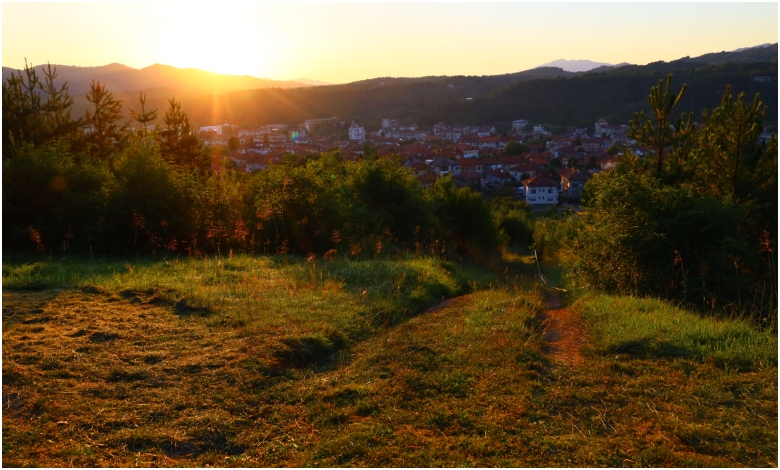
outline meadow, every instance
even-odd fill
[[[69,257],[5,258],[3,264],[3,465],[16,467],[67,466],[424,466],[691,466],[777,466],[777,335],[735,320],[704,318],[654,299],[602,295],[583,291],[563,297],[584,325],[582,361],[573,365],[550,354],[545,307],[549,291],[534,278],[534,267],[514,258],[495,271],[433,258],[334,260],[238,255],[234,257],[103,259]]]

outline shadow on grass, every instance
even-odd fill
[[[652,337],[648,337],[637,340],[633,340],[614,345],[607,349],[607,353],[612,354],[622,354],[637,358],[646,359],[653,359],[666,358],[670,359],[679,358],[691,358],[695,356],[689,349],[676,345],[668,341],[660,341]]]
[[[651,337],[646,337],[641,339],[627,341],[612,346],[606,350],[607,354],[620,354],[639,359],[684,359],[693,360],[703,363],[709,363],[721,369],[746,371],[754,369],[755,365],[752,359],[741,357],[737,354],[716,351],[712,352],[699,351],[694,347],[686,347],[672,342]],[[714,336],[711,341],[718,341]]]
[[[280,344],[274,351],[272,355],[277,361],[276,367],[277,371],[289,368],[329,367],[338,360],[339,352],[347,348],[347,339],[339,330],[330,330],[323,334],[317,333],[286,337],[281,339]]]

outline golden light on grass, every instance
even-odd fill
[[[239,255],[232,257],[163,262],[135,261],[132,272],[108,261],[3,263],[3,464],[14,467],[91,466],[370,467],[544,467],[651,466],[694,467],[775,466],[777,447],[777,361],[775,337],[745,330],[744,325],[702,319],[671,327],[680,315],[652,300],[599,297],[576,303],[595,333],[578,367],[563,367],[544,352],[543,328],[538,318],[544,293],[528,279],[509,288],[495,277],[462,265],[449,272],[435,260],[324,262]],[[713,354],[747,361],[738,371],[706,358]],[[475,291],[429,310],[445,286],[451,296]],[[645,326],[654,329],[651,344],[634,339],[645,336]],[[617,316],[620,330],[605,330]],[[692,354],[685,354],[670,345],[685,346]]]

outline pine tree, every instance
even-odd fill
[[[40,142],[39,135],[41,127],[42,112],[41,97],[37,92],[40,82],[33,67],[29,66],[25,60],[24,70],[11,75],[2,85],[2,122],[4,159],[11,155],[8,151],[13,142],[27,141],[36,144]]]
[[[127,129],[129,122],[120,125],[119,121],[122,117],[122,100],[115,100],[112,93],[107,91],[105,86],[93,80],[90,86],[90,91],[86,94],[86,98],[93,106],[93,111],[86,110],[84,122],[90,127],[86,139],[88,153],[94,158],[101,160],[109,159],[123,148],[127,138]]]
[[[678,94],[674,96],[670,93],[672,74],[668,74],[665,90],[663,86],[663,80],[659,80],[658,85],[652,88],[648,99],[654,117],[648,117],[643,111],[635,114],[629,129],[629,137],[651,148],[656,157],[657,174],[662,172],[666,150],[671,147],[679,144],[691,136],[694,129],[690,115],[686,116],[684,112],[675,125],[671,125],[671,113],[683,97],[686,87],[684,83]]]
[[[13,74],[2,84],[2,105],[3,151],[10,151],[11,142],[27,142],[37,146],[62,138],[71,138],[82,122],[75,120],[71,117],[71,111],[74,101],[68,92],[67,82],[58,87],[54,83],[57,76],[56,69],[47,64],[46,68],[42,68],[44,80],[42,83],[34,67],[28,65],[25,60],[25,68]],[[7,159],[10,153],[4,153]]]
[[[181,104],[176,102],[173,97],[169,101],[169,107],[164,116],[165,129],[161,132],[160,139],[161,153],[166,160],[178,166],[197,170],[204,172],[208,170],[210,163],[208,154],[195,134],[187,116],[181,109]]]
[[[759,144],[758,138],[763,129],[763,121],[766,111],[757,93],[751,105],[743,103],[744,93],[740,93],[734,101],[729,84],[721,100],[721,104],[710,113],[704,110],[702,118],[705,126],[699,134],[696,151],[697,161],[697,174],[710,188],[720,192],[729,193],[739,197],[748,194],[757,178],[763,177],[756,171],[768,157],[765,147]]]
[[[145,135],[147,131],[147,123],[157,119],[158,115],[157,109],[153,109],[148,112],[145,111],[145,107],[146,95],[140,91],[139,101],[141,106],[141,112],[137,113],[128,107],[131,115],[134,120],[142,124],[144,133]]]
[[[38,83],[39,90],[48,96],[42,107],[44,114],[44,123],[47,140],[55,140],[60,138],[71,137],[82,124],[81,120],[74,120],[71,115],[71,109],[74,103],[73,97],[69,95],[68,86],[67,82],[63,83],[58,89],[54,82],[57,77],[56,68],[52,69],[51,64],[47,63],[47,68],[43,69],[44,77],[44,83]]]

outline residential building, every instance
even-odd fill
[[[388,129],[397,127],[397,121],[394,119],[382,119],[382,129]]]
[[[536,175],[522,182],[525,188],[526,202],[533,208],[543,208],[558,204],[558,197],[559,193],[558,184],[546,176]]]
[[[578,199],[581,195],[585,184],[589,177],[585,174],[569,167],[558,172],[561,178],[560,189],[560,194],[563,195]]]
[[[512,129],[517,130],[524,130],[528,123],[528,121],[523,119],[518,119],[520,120],[514,120],[511,125]]]
[[[365,141],[366,135],[364,128],[359,126],[353,121],[351,125],[348,130],[349,134],[349,140],[356,141],[361,144]]]
[[[460,164],[456,161],[451,159],[437,157],[431,161],[429,165],[437,175],[442,176],[451,175],[455,176],[461,173],[461,168]]]
[[[503,170],[487,170],[486,173],[485,180],[487,184],[502,185],[514,182],[515,180],[510,173]]]

